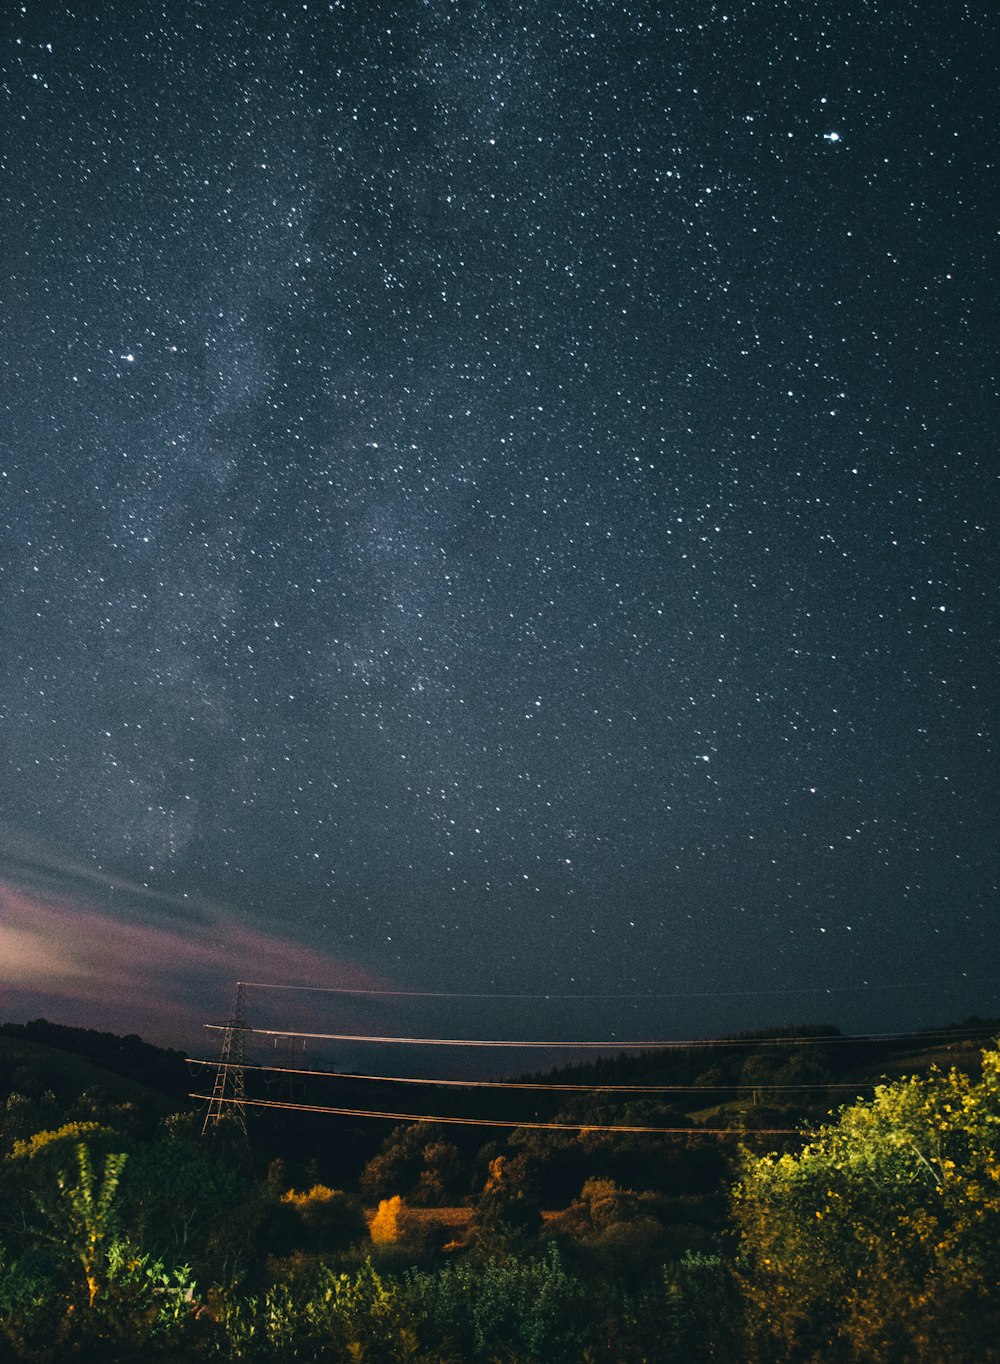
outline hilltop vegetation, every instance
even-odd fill
[[[807,1043],[779,1037],[703,1052],[608,1060],[546,1078],[565,1084],[713,1084],[715,1122],[749,1129],[765,1084],[804,1084],[783,1116],[840,1092],[852,1100],[832,1119],[780,1141],[748,1131],[745,1141],[700,1135],[692,1114],[705,1092],[646,1096],[558,1093],[554,1109],[579,1121],[669,1118],[679,1136],[515,1129],[507,1135],[424,1123],[369,1130],[323,1118],[324,1143],[280,1145],[281,1127],[257,1127],[250,1147],[234,1122],[222,1122],[205,1137],[190,1105],[164,1111],[163,1093],[127,1078],[125,1091],[94,1087],[84,1046],[129,1066],[145,1052],[72,1030],[79,1050],[61,1068],[52,1047],[0,1028],[0,1072],[6,1092],[0,1117],[0,1360],[278,1360],[569,1361],[793,1361],[838,1364],[980,1364],[1000,1357],[1000,1052],[952,1042],[961,1065],[883,1084],[863,1099],[827,1087],[846,1074],[845,1045],[826,1032]],[[60,1093],[41,1087],[43,1073],[60,1081]]]
[[[124,1094],[129,1090],[118,1082],[132,1080],[147,1092],[155,1090],[175,1101],[186,1096],[190,1084],[184,1053],[157,1047],[132,1034],[122,1037],[112,1033],[51,1023],[42,1018],[25,1024],[0,1023],[0,1082],[8,1091],[26,1082],[35,1088],[50,1088],[57,1094],[99,1083]]]

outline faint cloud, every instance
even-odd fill
[[[223,1014],[232,984],[236,979],[263,979],[281,984],[377,988],[382,982],[363,969],[246,921],[224,907],[166,895],[79,862],[47,844],[7,832],[2,842],[3,864],[0,874],[0,956],[7,967],[3,1006],[5,1019],[47,1016],[53,1021],[139,1033],[153,1040],[185,1046],[202,1042],[202,1024]]]

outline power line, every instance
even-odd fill
[[[325,1070],[246,1064],[243,1052],[247,1033],[275,1038],[387,1045],[523,1049],[627,1051],[682,1051],[723,1047],[734,1048],[795,1047],[918,1041],[925,1044],[983,1037],[991,1031],[983,1026],[920,1032],[875,1033],[848,1036],[823,1034],[672,1040],[571,1040],[435,1038],[335,1033],[251,1027],[235,1007],[225,1025],[205,1024],[208,1029],[225,1033],[213,1095],[190,1094],[191,1099],[208,1100],[217,1122],[222,1105],[234,1105],[241,1120],[245,1106],[414,1123],[432,1123],[513,1129],[634,1133],[665,1135],[795,1135],[796,1129],[676,1127],[642,1124],[604,1124],[525,1121],[408,1113],[246,1098],[242,1087],[245,1068],[272,1074],[317,1075],[332,1079],[454,1087],[597,1093],[650,1094],[845,1089],[872,1088],[868,1085],[830,1083],[690,1086],[552,1084],[542,1081],[468,1081],[364,1074],[353,1076]],[[240,998],[248,988],[284,988],[238,981],[236,989]],[[320,987],[324,993],[347,993],[336,987]],[[232,1099],[222,1092],[233,1086]],[[195,1059],[193,1064],[209,1064]]]
[[[441,1038],[334,1033],[251,1027],[245,1025],[245,1031],[265,1036],[383,1045],[410,1045],[448,1047],[475,1047],[493,1049],[599,1050],[606,1052],[700,1049],[718,1047],[745,1047],[866,1044],[905,1040],[933,1041],[969,1039],[993,1034],[991,1029],[965,1030],[960,1029],[918,1033],[907,1032],[848,1035],[797,1035],[785,1037],[749,1037],[704,1039],[631,1041],[616,1039],[591,1041]],[[225,1032],[228,1025],[207,1023],[205,1028]]]
[[[552,1092],[652,1094],[730,1092],[854,1090],[874,1087],[876,1081],[853,1084],[838,1082],[792,1083],[788,1084],[646,1085],[558,1084],[541,1082],[468,1080],[364,1074],[294,1067],[282,1067],[247,1062],[243,1068],[248,1071],[322,1077],[343,1081],[363,1081],[459,1088],[482,1088]],[[188,1065],[217,1066],[219,1062],[187,1057]]]
[[[802,1135],[798,1129],[754,1128],[661,1127],[657,1126],[553,1123],[414,1114],[301,1104],[283,1101],[244,1099],[244,1104],[265,1108],[418,1123],[430,1123],[502,1128],[586,1132],[612,1132],[630,1134],[689,1136],[757,1136]],[[212,1096],[190,1093],[188,1097],[197,1100],[208,1100]]]

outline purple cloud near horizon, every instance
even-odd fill
[[[267,980],[276,984],[375,989],[382,983],[360,967],[251,926],[221,912],[177,925],[130,920],[114,916],[81,899],[29,891],[8,884],[1,886],[0,953],[6,979],[0,992],[0,1016],[6,1021],[43,1015],[55,1022],[139,1034],[151,1041],[182,1047],[204,1046],[203,1024],[225,1016],[233,983],[238,979]]]

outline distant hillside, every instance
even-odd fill
[[[930,1066],[976,1068],[981,1050],[1000,1035],[1000,1020],[971,1017],[963,1022],[900,1037],[847,1037],[834,1026],[785,1027],[738,1035],[714,1043],[606,1057],[521,1077],[522,1081],[571,1086],[678,1086],[674,1104],[701,1118],[706,1108],[745,1101],[775,1107],[809,1110],[851,1100],[853,1089],[867,1089],[882,1079],[929,1070]]]
[[[87,1061],[102,1071],[134,1082],[146,1090],[155,1090],[175,1101],[186,1096],[189,1088],[188,1070],[183,1053],[154,1046],[135,1035],[120,1036],[110,1033],[51,1023],[43,1018],[25,1024],[5,1023],[0,1026],[0,1045],[7,1043],[32,1044]],[[54,1070],[67,1070],[54,1056],[38,1053],[36,1060]],[[0,1066],[4,1057],[16,1054],[8,1045],[0,1053]]]

